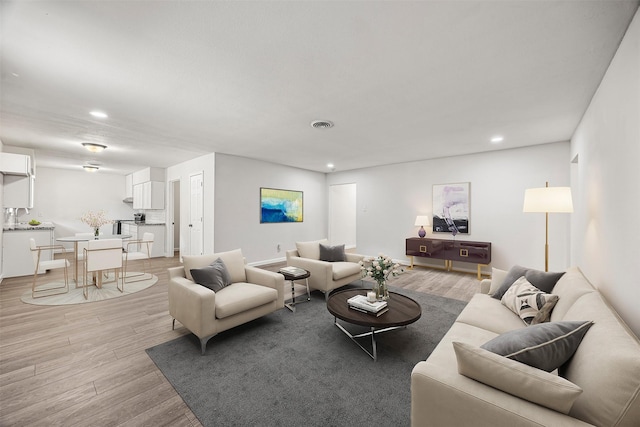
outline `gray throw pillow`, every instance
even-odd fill
[[[518,279],[523,276],[533,285],[537,288],[546,293],[551,293],[556,283],[564,274],[564,272],[557,273],[553,272],[545,272],[516,265],[515,264],[508,272],[504,280],[496,292],[492,296],[493,298],[501,300],[504,295],[511,285]]]
[[[211,289],[216,292],[231,284],[231,278],[226,266],[221,258],[217,258],[213,263],[206,267],[198,269],[191,269],[190,271],[193,278],[194,282]]]
[[[509,288],[516,280],[525,275],[527,268],[518,265],[514,265],[507,273],[502,283],[496,292],[491,296],[496,299],[501,300],[503,296]]]
[[[482,345],[481,348],[539,369],[550,372],[560,367],[572,357],[586,333],[593,323],[592,321],[561,321],[559,322],[543,323],[514,330],[502,334]]]
[[[320,260],[324,261],[333,262],[341,262],[345,261],[345,255],[344,244],[341,245],[331,246],[320,243],[319,245],[320,253]]]
[[[544,272],[537,270],[529,269],[525,274],[526,279],[533,285],[537,288],[546,293],[551,293],[555,285],[558,281],[564,274],[564,272],[557,273],[553,272]]]

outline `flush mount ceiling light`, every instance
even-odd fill
[[[314,128],[319,129],[327,129],[333,127],[334,125],[331,121],[325,120],[319,120],[311,122],[311,126]]]
[[[93,117],[100,118],[108,118],[108,115],[105,113],[101,111],[93,110],[95,111],[91,111],[90,113]]]
[[[105,145],[94,143],[82,143],[83,146],[89,151],[93,153],[97,153],[101,152],[108,147]]]
[[[94,172],[98,171],[99,167],[94,165],[83,165],[82,167],[88,172]]]

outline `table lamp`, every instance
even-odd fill
[[[546,186],[541,188],[536,188],[526,189],[524,199],[523,212],[530,212],[545,213],[545,272],[548,271],[548,213],[572,213],[573,209],[571,191],[570,187],[550,187],[547,181]]]
[[[424,228],[425,224],[427,227],[429,224],[429,217],[427,216],[417,216],[415,222],[414,226],[420,226],[420,228],[418,232],[419,237],[423,238],[426,236],[426,232]]]

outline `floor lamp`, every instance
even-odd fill
[[[550,187],[547,181],[546,186],[541,188],[536,188],[526,189],[524,199],[523,212],[528,212],[545,213],[545,272],[548,272],[548,252],[549,248],[548,241],[548,223],[549,213],[569,213],[573,212],[572,200],[570,187]]]

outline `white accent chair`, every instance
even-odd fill
[[[168,269],[169,280],[168,289],[169,312],[173,319],[172,328],[175,328],[175,320],[177,320],[199,338],[201,346],[201,355],[205,354],[207,342],[218,333],[261,317],[284,307],[284,277],[280,274],[246,265],[240,248],[232,251],[196,256],[183,256],[183,266]],[[211,289],[194,282],[191,273],[191,269],[198,269],[208,266],[219,258],[223,261],[230,276],[231,284],[215,292]]]
[[[124,289],[124,283],[129,283],[148,279],[151,274],[147,275],[145,261],[150,260],[150,253],[151,253],[154,241],[154,234],[148,232],[143,234],[143,238],[140,240],[134,240],[126,242],[126,246],[125,251],[122,255],[124,262],[123,287]],[[132,275],[128,273],[128,265],[129,261],[135,261],[138,260],[143,260],[143,271],[144,272]],[[126,280],[134,277],[139,277],[134,280]]]
[[[68,281],[68,268],[70,264],[66,257],[66,251],[62,245],[45,245],[37,246],[34,238],[30,238],[30,248],[34,265],[34,274],[32,286],[32,298],[36,298],[53,295],[65,293],[69,292]],[[36,284],[39,271],[45,270],[43,271],[64,268],[64,286],[53,287],[39,290],[36,289]],[[63,255],[63,259],[42,260],[42,251],[52,251],[54,250],[61,250]],[[53,289],[57,291],[52,293]],[[60,291],[60,289],[64,289],[64,291]]]
[[[109,270],[113,269],[114,271],[116,286],[123,293],[123,288],[118,287],[119,273],[122,267],[122,239],[104,239],[102,240],[90,240],[87,246],[84,250],[83,287],[83,294],[85,299],[88,299],[88,294],[87,273],[94,273],[95,277],[95,284],[98,288],[102,288],[102,274]]]
[[[301,268],[310,272],[310,276],[308,279],[308,286],[314,289],[322,291],[327,299],[331,291],[355,281],[361,279],[361,266],[357,263],[364,259],[364,255],[345,252],[345,261],[331,262],[320,260],[320,244],[329,245],[328,239],[321,239],[321,240],[302,242],[296,242],[297,250],[290,250],[286,251],[287,265]]]

